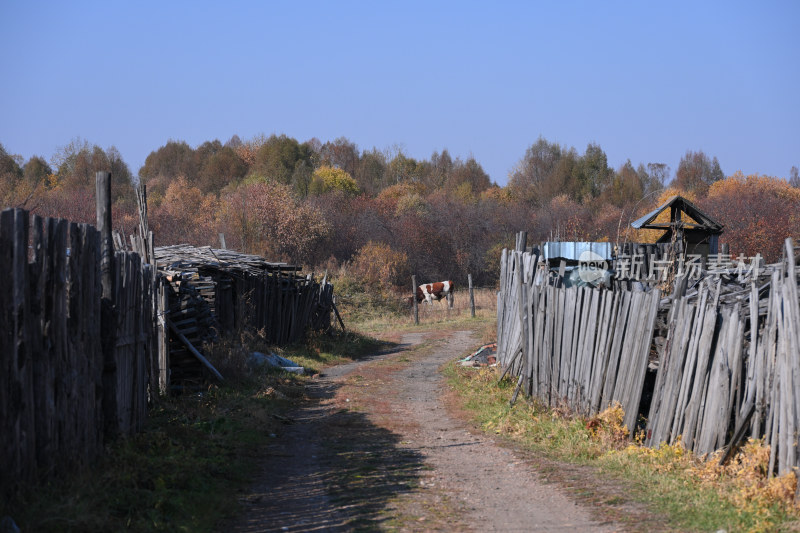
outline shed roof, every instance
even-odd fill
[[[685,213],[695,221],[695,223],[683,221],[683,226],[689,228],[705,230],[711,233],[722,233],[723,225],[719,223],[703,212],[691,202],[684,197],[676,195],[672,197],[659,207],[635,221],[631,223],[632,227],[638,229],[669,229],[674,221],[671,220],[670,223],[653,223],[654,220],[664,211],[668,208],[674,208]]]

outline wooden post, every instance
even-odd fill
[[[475,307],[474,294],[472,276],[471,274],[468,274],[469,297],[471,317],[475,318]]]
[[[558,272],[558,277],[556,281],[556,287],[563,287],[564,279],[566,271],[566,259],[561,259]]]
[[[527,231],[520,231],[518,235],[517,245],[516,250],[524,253],[526,249],[527,245]]]
[[[416,276],[412,274],[412,298],[413,310],[415,325],[419,325],[419,321],[418,302],[416,297],[417,287]]]
[[[111,227],[112,223],[111,208],[111,176],[109,172],[99,171],[96,175],[96,208],[97,228],[100,234],[100,254],[101,262],[100,267],[102,294],[101,303],[101,347],[103,355],[103,402],[104,430],[107,437],[112,437],[119,432],[119,418],[117,407],[117,391],[116,382],[117,370],[115,349],[117,332],[116,312],[114,306],[115,291],[114,268],[114,251]]]
[[[219,233],[219,236],[221,249],[226,249],[226,246],[225,237],[224,233]]]
[[[101,237],[101,272],[102,298],[113,298],[114,292],[113,267],[114,251],[112,235],[111,190],[110,172],[98,171],[96,175],[96,215],[97,227]]]

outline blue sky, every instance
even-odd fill
[[[0,0],[0,141],[11,154],[50,156],[77,136],[105,148],[115,145],[135,174],[149,153],[171,139],[184,140],[194,147],[207,140],[286,133],[302,142],[315,136],[324,142],[344,135],[363,149],[400,147],[410,157],[425,158],[445,148],[462,159],[472,155],[498,184],[506,184],[508,173],[539,135],[582,152],[591,141],[602,146],[611,164],[665,162],[674,170],[687,149],[718,157],[723,171],[788,177],[791,166],[800,164],[800,2],[580,2],[361,2],[56,2]]]

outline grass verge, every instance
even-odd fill
[[[238,511],[237,492],[251,483],[261,446],[281,430],[280,416],[304,398],[304,382],[310,377],[265,370],[247,372],[243,356],[251,350],[269,351],[269,347],[259,346],[255,336],[247,339],[224,340],[209,350],[209,356],[226,378],[224,386],[212,386],[201,392],[161,398],[151,410],[143,431],[129,438],[118,439],[109,445],[104,456],[68,478],[23,488],[12,500],[0,502],[0,517],[9,516],[26,532],[119,531],[211,531],[220,520]],[[356,332],[331,336],[313,335],[306,341],[283,350],[275,350],[315,373],[330,364],[356,359],[377,349],[382,343]]]
[[[461,368],[451,363],[446,369],[448,380],[466,410],[485,431],[495,433],[526,450],[530,451],[550,477],[570,486],[573,494],[603,508],[603,513],[635,530],[734,531],[797,531],[798,509],[791,503],[796,480],[793,474],[772,480],[765,479],[764,446],[751,442],[727,468],[716,467],[717,457],[705,462],[683,450],[680,446],[663,446],[652,450],[631,442],[622,423],[622,410],[617,407],[588,420],[557,409],[552,410],[522,399],[511,409],[509,403],[514,384],[507,380],[497,384],[498,374],[494,369]],[[639,506],[656,521],[665,523],[663,528],[654,527],[653,523],[641,523],[640,516],[632,521],[630,509]]]

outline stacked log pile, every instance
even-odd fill
[[[184,336],[188,343],[173,332],[169,339],[171,379],[175,386],[190,386],[204,375],[205,371],[198,363],[197,350],[214,335],[231,333],[243,328],[263,332],[266,342],[277,345],[285,345],[302,337],[308,329],[325,330],[331,328],[331,314],[334,308],[332,285],[325,278],[320,282],[315,281],[312,275],[299,275],[300,267],[283,263],[268,262],[258,256],[223,249],[201,248],[188,245],[157,247],[154,252],[161,274],[171,285],[169,309],[165,316]]]
[[[166,315],[172,326],[179,331],[183,339],[176,334],[169,335],[169,346],[170,390],[175,391],[200,389],[206,378],[203,365],[199,364],[189,345],[197,348],[216,339],[216,324],[213,313],[213,281],[196,276],[196,279],[178,280],[169,283],[169,307]],[[206,298],[210,296],[212,305]]]

